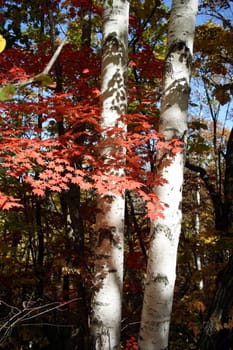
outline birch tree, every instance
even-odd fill
[[[167,151],[169,145],[185,144],[187,125],[187,112],[190,87],[191,64],[196,15],[198,6],[198,0],[173,0],[168,31],[167,53],[165,60],[163,91],[161,104],[160,131],[164,137],[165,147],[157,152],[155,173],[167,181],[165,185],[155,187],[154,191],[160,202],[164,207],[163,216],[151,221],[151,235],[146,279],[140,332],[139,337],[139,349],[144,350],[160,350],[168,348],[169,328],[172,308],[176,271],[177,249],[181,227],[181,220],[182,216],[181,209],[183,176],[184,156],[184,149],[177,153]]]
[[[116,195],[111,189],[98,198],[98,213],[96,220],[97,240],[95,250],[95,267],[94,290],[92,302],[91,325],[90,329],[91,337],[91,349],[111,350],[119,348],[120,340],[121,310],[123,275],[123,242],[124,220],[125,203],[124,194]],[[122,121],[121,116],[126,113],[127,105],[127,94],[126,90],[127,78],[127,51],[128,29],[129,5],[126,0],[105,0],[103,8],[103,27],[102,50],[102,76],[101,93],[102,115],[101,126],[103,129],[102,138],[104,145],[100,151],[100,155],[104,162],[106,179],[110,176],[120,176],[124,174],[123,167],[119,166],[119,161],[120,163],[125,150],[121,147],[114,146],[114,138],[116,134],[108,131],[117,127],[117,135],[121,134],[124,137],[125,126]]]

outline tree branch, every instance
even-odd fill
[[[10,334],[13,328],[19,325],[19,324],[24,325],[24,322],[37,318],[43,315],[51,312],[55,310],[61,310],[64,306],[82,299],[80,298],[75,298],[66,302],[54,302],[42,305],[36,306],[29,306],[24,303],[22,310],[6,303],[2,300],[0,300],[0,304],[10,308],[9,316],[6,321],[0,324],[0,345],[2,345]]]
[[[201,178],[205,184],[207,190],[208,190],[210,197],[211,198],[215,213],[215,223],[216,229],[223,230],[227,229],[226,228],[225,215],[224,209],[224,205],[221,200],[221,198],[219,194],[215,189],[214,185],[211,183],[208,175],[205,169],[200,166],[191,163],[187,160],[186,159],[185,166],[185,167],[192,171],[197,172],[199,173]]]
[[[44,70],[40,73],[24,81],[14,84],[14,87],[17,88],[21,88],[25,86],[33,83],[38,82],[39,79],[48,74],[52,67],[56,61],[60,54],[62,49],[67,42],[66,39],[64,39],[57,48]]]
[[[192,171],[197,172],[199,173],[202,180],[203,180],[208,191],[212,200],[214,207],[215,205],[216,199],[218,196],[215,190],[214,186],[210,181],[209,177],[205,169],[201,167],[191,163],[186,159],[185,166],[187,168]]]

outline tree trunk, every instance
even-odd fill
[[[226,161],[225,179],[224,186],[224,191],[225,211],[226,215],[225,216],[227,231],[227,232],[230,237],[233,233],[233,174],[233,127],[230,135],[227,146]]]
[[[229,320],[229,314],[233,305],[233,255],[231,255],[228,262],[222,271],[220,271],[216,282],[216,290],[210,310],[200,342],[200,349],[206,350],[213,349],[229,349],[233,342],[232,337],[232,333],[226,325],[225,329],[223,324],[227,324]],[[231,237],[233,230],[232,224],[233,222],[233,182],[232,178],[233,170],[233,129],[232,129],[227,146],[224,191],[224,197],[225,201],[224,204],[225,210],[223,214],[222,221],[225,221],[225,233],[227,237]]]
[[[81,15],[82,30],[81,43],[83,49],[84,47],[85,46],[90,47],[91,39],[91,13],[90,9],[86,4],[82,4],[81,7],[81,11],[80,9]],[[90,2],[91,4],[91,1]]]
[[[119,349],[120,342],[121,309],[122,295],[123,273],[123,240],[125,203],[124,194],[118,196],[110,190],[105,194],[98,197],[98,206],[99,212],[96,218],[96,225],[97,237],[95,251],[95,266],[94,289],[92,301],[91,324],[90,330],[91,336],[91,349],[106,350]],[[127,105],[127,93],[126,89],[127,77],[127,51],[128,29],[129,5],[126,0],[105,0],[103,10],[103,27],[102,84],[101,88],[102,92],[102,118],[101,125],[104,130],[114,127],[118,128],[117,136],[119,137],[119,133],[124,137],[125,126],[119,118],[126,113]],[[107,131],[103,131],[102,135],[105,145],[100,152],[100,156],[103,160],[106,167],[106,178],[110,175],[120,176],[124,174],[122,158],[125,150],[121,147],[117,147],[113,145],[115,134],[109,135]],[[118,166],[121,161],[122,167]]]
[[[176,269],[177,249],[181,226],[181,209],[183,174],[184,152],[174,153],[166,151],[166,147],[157,151],[155,173],[167,181],[164,185],[155,187],[154,191],[160,202],[164,207],[163,218],[159,217],[151,223],[151,237],[148,260],[141,324],[139,339],[139,349],[144,350],[160,350],[168,348],[169,328],[172,308]],[[198,5],[198,0],[173,0],[168,35],[167,53],[165,63],[164,77],[160,124],[160,131],[164,136],[164,142],[169,145],[179,141],[185,142],[187,126],[187,112],[190,87],[190,82],[192,51],[196,16]]]
[[[208,320],[206,321],[202,336],[200,340],[200,349],[203,350],[227,350],[231,349],[233,342],[232,332],[232,328],[231,324],[227,325],[229,318],[229,314],[232,308],[233,304],[233,254],[230,258],[228,263],[222,271],[218,274],[217,281],[217,286],[216,291],[210,310]]]

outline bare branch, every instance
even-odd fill
[[[14,84],[14,87],[19,88],[21,88],[28,85],[33,83],[38,82],[39,79],[48,74],[52,67],[56,61],[60,54],[62,49],[67,42],[66,39],[64,39],[57,48],[44,70],[40,73],[24,81]]]
[[[0,301],[0,305],[2,304],[10,308],[9,316],[7,321],[2,324],[0,328],[0,334],[3,333],[0,337],[0,344],[3,344],[7,338],[11,333],[14,327],[24,324],[24,322],[34,319],[55,310],[58,310],[67,305],[75,301],[77,301],[81,299],[79,298],[75,298],[66,302],[55,302],[42,305],[34,307],[27,307],[29,306],[24,307],[25,303],[22,310],[13,306],[10,305],[1,300]]]

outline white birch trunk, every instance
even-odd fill
[[[119,349],[120,343],[121,310],[122,298],[123,272],[123,243],[124,223],[125,201],[124,194],[118,196],[110,191],[97,199],[99,212],[96,218],[97,242],[95,250],[96,255],[95,266],[94,294],[92,300],[92,309],[90,330],[91,336],[91,349],[112,350]],[[129,13],[129,3],[125,0],[105,0],[103,11],[103,30],[102,83],[101,89],[102,101],[102,119],[101,126],[104,128],[118,127],[122,130],[117,133],[122,132],[122,137],[124,137],[125,125],[118,119],[127,111],[127,93],[126,89],[127,79],[128,23]],[[102,136],[107,143],[101,153],[105,163],[107,166],[112,161],[112,168],[106,169],[106,177],[110,174],[120,176],[124,174],[123,167],[119,169],[113,166],[118,152],[122,154],[124,150],[113,145],[114,135],[109,136],[107,130]]]
[[[201,195],[200,191],[201,189],[199,176],[197,180],[198,182],[196,192],[196,204],[195,223],[195,235],[198,237],[200,234],[200,213]],[[195,257],[196,257],[196,264],[197,270],[201,273],[202,268],[201,257],[199,252],[198,252]],[[199,289],[202,290],[203,290],[204,284],[203,285],[203,280],[201,277],[199,284]],[[197,243],[197,251],[199,246]]]
[[[139,339],[139,350],[163,350],[168,348],[169,329],[171,316],[176,272],[177,249],[181,227],[182,214],[181,210],[184,156],[183,152],[175,155],[168,154],[163,149],[157,151],[156,164],[156,174],[166,179],[167,183],[154,189],[160,201],[164,206],[164,218],[159,218],[151,222],[151,237],[148,260],[141,324]],[[161,107],[160,131],[164,136],[164,140],[168,143],[176,139],[184,141],[187,127],[187,111],[190,86],[191,64],[196,15],[198,4],[198,0],[173,0],[168,33],[167,53],[165,62],[163,92]]]

